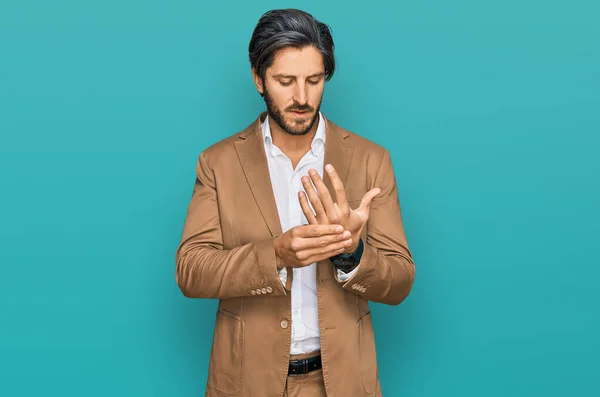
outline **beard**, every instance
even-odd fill
[[[283,112],[275,105],[273,100],[265,86],[264,93],[264,98],[269,117],[273,119],[283,131],[290,135],[298,136],[307,134],[312,128],[319,117],[319,114],[322,98],[320,99],[316,109],[307,104],[303,105],[295,104],[285,109],[285,112],[299,111],[300,112],[315,112],[307,125],[291,122],[290,123],[286,122]]]

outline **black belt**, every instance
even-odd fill
[[[322,368],[321,355],[320,355],[306,359],[300,360],[291,360],[289,363],[288,376],[295,376],[299,375],[306,374],[314,370]]]

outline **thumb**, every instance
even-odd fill
[[[374,188],[367,192],[362,198],[360,207],[369,210],[373,199],[381,192],[381,188]]]

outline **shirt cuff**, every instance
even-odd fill
[[[287,279],[287,269],[288,268],[284,267],[279,270],[278,271],[279,278],[283,285],[285,287]]]
[[[339,269],[335,269],[337,270],[337,278],[338,282],[344,282],[351,278],[358,270],[360,266],[360,264],[358,264],[351,272],[347,273],[346,273]]]

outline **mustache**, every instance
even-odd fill
[[[315,110],[309,105],[307,104],[305,105],[299,105],[291,106],[287,108],[286,109],[287,112],[307,112]]]

